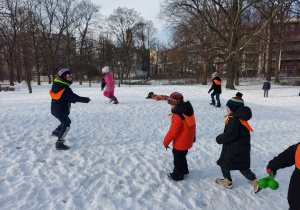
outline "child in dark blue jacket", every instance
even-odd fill
[[[81,102],[83,103],[87,103],[92,100],[86,97],[81,97],[77,95],[73,92],[69,86],[72,84],[72,74],[70,70],[66,69],[63,69],[58,72],[59,79],[55,79],[53,83],[52,88],[50,91],[50,95],[52,99],[51,104],[51,114],[57,118],[60,122],[60,124],[52,133],[53,136],[57,136],[59,138],[56,142],[56,150],[68,150],[70,147],[64,144],[65,137],[70,128],[71,121],[68,116],[70,113],[71,103]]]
[[[268,97],[268,91],[270,90],[271,86],[270,82],[268,80],[267,78],[263,85],[262,89],[264,90],[264,97]]]

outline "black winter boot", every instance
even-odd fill
[[[171,179],[175,181],[180,181],[184,179],[184,174],[178,175],[174,173],[167,173],[167,176]]]
[[[210,102],[209,104],[215,106],[215,100],[212,100],[211,104]]]
[[[58,137],[60,132],[55,129],[52,133],[52,136]]]
[[[217,103],[215,107],[219,108],[220,106],[221,108],[221,104],[219,103]]]
[[[118,104],[119,103],[117,99],[114,99],[113,104]]]
[[[58,140],[57,142],[56,140],[56,150],[68,150],[70,147],[66,145],[64,145],[63,141]]]
[[[115,99],[111,96],[108,98],[110,99],[109,103],[113,102]]]

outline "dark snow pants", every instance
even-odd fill
[[[264,97],[268,97],[268,89],[264,89]]]
[[[177,151],[174,147],[172,151],[174,159],[173,164],[174,162],[174,167],[173,174],[177,176],[177,177],[181,177],[182,175],[187,174],[189,173],[188,166],[186,158],[186,156],[188,152],[188,150],[182,150],[184,151],[178,150]]]
[[[248,180],[252,181],[256,179],[256,175],[250,170],[252,169],[248,169],[244,170],[239,170],[243,176],[245,176]],[[231,177],[230,170],[222,168],[221,167],[222,174],[223,172],[223,177],[229,179],[227,180],[232,181]]]
[[[67,116],[55,116],[60,122],[61,124],[55,129],[60,132],[59,134],[58,141],[63,141],[66,135],[70,128],[71,121],[69,117]]]
[[[215,95],[216,97],[217,104],[220,104],[220,93],[216,93],[214,90],[213,93],[211,94],[211,98],[214,102],[215,99],[214,98]]]

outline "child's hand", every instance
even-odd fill
[[[169,146],[165,146],[166,150],[171,147],[169,147]]]
[[[111,89],[107,86],[106,89],[108,91]]]
[[[273,176],[275,177],[277,173],[277,172],[278,171],[274,170],[271,169],[267,166],[266,170],[268,174],[272,171],[273,171]]]

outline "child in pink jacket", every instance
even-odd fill
[[[106,86],[103,96],[108,97],[110,99],[109,103],[113,102],[113,104],[117,104],[119,103],[117,99],[114,95],[114,91],[115,87],[113,77],[113,75],[109,73],[109,67],[105,66],[102,70],[103,77],[102,80],[101,90],[103,91],[104,87]]]

